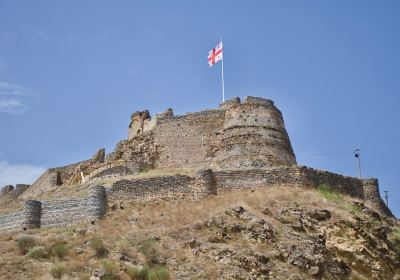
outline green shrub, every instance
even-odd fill
[[[151,266],[158,263],[157,257],[158,255],[158,251],[156,247],[157,242],[155,240],[151,239],[146,239],[139,248],[139,251],[142,253],[146,260],[147,264]]]
[[[113,261],[109,259],[103,259],[99,261],[101,262],[100,263],[106,273],[117,273],[118,271],[118,265]]]
[[[42,259],[47,257],[48,255],[48,254],[45,247],[43,246],[34,246],[36,247],[31,248],[27,254],[28,257],[35,259]]]
[[[56,256],[60,259],[63,259],[68,253],[68,248],[65,243],[57,243],[52,246],[51,247],[51,251],[52,255]]]
[[[148,276],[148,280],[168,280],[170,279],[170,275],[167,269],[163,267],[158,267],[151,270]]]
[[[105,256],[107,254],[107,250],[105,247],[103,242],[100,238],[96,237],[89,240],[89,247],[94,251],[96,256],[101,257]]]
[[[149,269],[146,267],[144,267],[140,269],[132,267],[131,267],[127,269],[126,273],[130,278],[132,280],[147,280],[148,278],[149,273]]]
[[[122,239],[118,241],[117,244],[118,251],[122,254],[126,256],[129,255],[129,251],[131,246],[131,243],[126,239]]]
[[[145,166],[143,166],[139,168],[139,172],[142,173],[146,173],[153,169],[151,166],[147,165]]]
[[[167,280],[171,279],[170,274],[166,268],[162,267],[155,267],[151,269],[144,267],[140,269],[131,267],[127,269],[126,273],[130,278],[132,280]]]
[[[56,264],[55,264],[51,267],[50,272],[53,277],[57,279],[61,278],[62,276],[66,271],[66,266],[62,263],[58,263]]]
[[[353,203],[351,206],[351,210],[352,212],[357,213],[362,212],[363,209],[362,206],[361,206],[357,204]]]
[[[100,277],[100,280],[116,280],[119,278],[114,274],[106,273]]]
[[[25,254],[32,248],[36,245],[36,241],[33,237],[24,235],[20,237],[16,240],[18,248],[21,253],[21,254]]]
[[[317,189],[320,194],[327,200],[329,201],[338,202],[336,203],[343,201],[343,196],[339,193],[331,188],[329,185],[325,184],[321,184]]]
[[[104,280],[111,280],[118,279],[117,272],[118,274],[119,269],[118,264],[113,261],[109,259],[104,259],[100,260],[100,263],[103,268],[105,272],[105,274],[99,279]]]

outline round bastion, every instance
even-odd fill
[[[286,130],[281,112],[275,106],[273,101],[257,97],[249,97],[245,98],[244,102],[240,102],[238,97],[228,100],[220,105],[220,109],[225,110],[225,117],[222,130],[220,136],[220,146],[215,155],[214,162],[219,166],[225,168],[260,167],[287,166],[296,165],[296,159]]]

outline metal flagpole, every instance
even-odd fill
[[[223,102],[225,101],[224,88],[224,68],[223,63],[224,59],[223,48],[222,36],[221,38],[221,42],[222,52],[222,72],[221,70],[222,78],[222,92]]]

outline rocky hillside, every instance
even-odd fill
[[[321,186],[317,191],[297,188],[265,188],[227,193],[197,201],[167,201],[151,204],[130,204],[122,201],[110,202],[110,209],[104,219],[93,224],[82,224],[76,227],[53,229],[41,229],[15,233],[1,233],[0,238],[0,279],[217,279],[400,279],[400,222],[394,219],[382,216],[362,203],[333,192],[326,186]]]

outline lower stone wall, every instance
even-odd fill
[[[380,211],[387,215],[392,216],[392,214],[390,210],[387,206],[383,201],[380,196],[378,181],[378,180],[373,178],[371,179],[367,179],[363,180],[364,190],[364,199],[368,204],[376,209],[380,209]]]
[[[378,183],[377,179],[367,179],[363,180],[301,166],[292,167],[279,167],[267,169],[259,169],[219,171],[205,170],[200,171],[193,177],[182,175],[166,176],[129,180],[123,180],[115,182],[107,193],[103,186],[95,186],[90,189],[89,194],[86,198],[57,201],[47,201],[43,202],[32,200],[25,201],[24,209],[20,212],[0,216],[0,230],[9,230],[21,228],[53,227],[70,225],[85,221],[92,221],[100,218],[106,213],[107,199],[114,200],[127,200],[135,202],[147,202],[188,198],[197,199],[223,191],[228,191],[260,187],[278,186],[297,187],[317,187],[322,184],[327,184],[333,189],[360,199],[364,200],[366,204],[371,206],[385,215],[392,216],[391,212],[386,206],[380,196]]]
[[[281,167],[266,169],[234,170],[230,171],[219,171],[214,173],[216,178],[218,190],[232,190],[243,189],[261,186],[292,186],[290,187],[302,186],[317,187],[321,184],[326,184],[336,190],[355,197],[363,198],[363,184],[361,180],[351,177],[344,176],[337,174],[305,167],[295,166],[293,167]]]
[[[21,225],[24,219],[23,211],[19,211],[21,212],[12,213],[0,216],[0,230],[6,231],[7,230],[12,230],[16,229],[21,228]]]
[[[81,222],[87,220],[87,211],[90,210],[87,206],[88,204],[88,199],[85,198],[81,199],[76,199],[60,201],[55,201],[43,202],[42,204],[41,227],[49,227],[66,226]]]
[[[340,192],[365,201],[369,205],[381,212],[387,215],[392,215],[380,197],[378,183],[376,179],[370,179],[362,180],[355,178],[301,166],[295,166],[291,167],[280,167],[265,169],[231,170],[219,171],[213,172],[210,170],[199,172],[195,177],[181,176],[168,176],[131,180],[123,180],[115,182],[108,193],[110,200],[128,200],[136,202],[148,202],[161,200],[189,198],[194,199],[199,198],[222,191],[228,191],[260,187],[278,186],[297,187],[307,187],[316,188],[322,184],[326,184],[333,189]]]
[[[43,227],[55,227],[68,226],[87,221],[93,221],[99,219],[105,214],[107,205],[107,199],[104,187],[100,186],[95,186],[91,188],[87,197],[79,199],[75,199],[54,201],[45,201],[43,202],[32,200],[25,201],[24,207],[22,211],[15,213],[0,216],[0,230],[6,230],[25,229]]]
[[[178,175],[174,176],[164,176],[131,180],[123,180],[115,182],[109,190],[108,193],[108,198],[111,200],[129,200],[139,202],[152,201],[162,199],[168,200],[169,199],[181,199],[190,196],[191,192],[189,185],[194,182],[194,178],[183,175]]]

